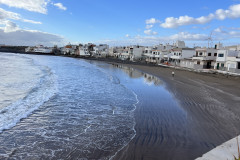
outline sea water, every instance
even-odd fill
[[[135,123],[134,118],[134,111],[138,102],[136,95],[122,84],[117,76],[96,65],[82,60],[64,57],[11,54],[0,54],[0,144],[0,159],[72,159],[108,159],[112,157],[134,137],[135,133],[134,127]]]
[[[136,70],[125,65],[110,64],[93,61],[87,61],[73,58],[54,56],[30,55],[0,53],[0,159],[79,159],[83,160],[88,159],[111,159],[121,150],[131,142],[137,145],[143,145],[149,147],[159,146],[159,148],[169,146],[170,148],[181,149],[189,145],[184,145],[176,146],[175,142],[185,142],[189,137],[186,131],[191,130],[188,126],[187,116],[184,110],[180,107],[172,94],[165,89],[163,81],[158,78]],[[164,155],[172,154],[170,149],[169,152],[161,151]],[[188,153],[189,148],[185,149]]]

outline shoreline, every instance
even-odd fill
[[[240,77],[231,76],[227,77],[221,74],[202,73],[192,72],[170,68],[152,65],[140,65],[136,64],[120,63],[109,61],[104,61],[105,63],[114,64],[118,64],[130,67],[157,77],[164,81],[165,87],[179,103],[181,107],[187,114],[188,123],[190,130],[183,135],[183,141],[175,142],[177,146],[168,146],[168,140],[163,139],[164,143],[158,139],[162,136],[164,139],[166,135],[162,135],[160,126],[156,123],[156,124],[147,125],[146,123],[141,123],[143,119],[143,115],[146,122],[150,122],[159,116],[155,114],[150,113],[142,111],[148,106],[138,106],[135,112],[136,123],[135,127],[136,135],[127,146],[117,153],[113,159],[175,159],[179,158],[187,160],[194,159],[200,157],[207,152],[219,145],[240,134],[240,109],[237,107],[240,102],[240,85],[239,87]],[[194,135],[197,139],[189,139],[188,134]],[[144,143],[145,139],[149,139],[149,143],[147,145]],[[171,72],[175,71],[175,77],[172,77]],[[156,141],[152,143],[151,139],[156,139]],[[94,60],[99,61],[96,59],[84,59],[87,60]],[[67,58],[72,56],[63,56]],[[182,137],[178,138],[181,140]]]
[[[170,68],[166,68],[155,66],[145,66],[126,64],[120,64],[122,65],[131,67],[135,69],[155,76],[163,80],[166,88],[176,99],[180,105],[186,112],[189,117],[192,129],[191,134],[196,135],[196,143],[197,147],[191,149],[186,144],[186,150],[176,156],[170,156],[169,151],[160,152],[166,148],[160,144],[157,147],[155,143],[153,148],[149,149],[149,146],[145,146],[141,144],[141,138],[142,134],[138,128],[147,128],[142,126],[141,120],[136,117],[136,135],[132,141],[121,151],[113,158],[116,159],[167,159],[175,159],[181,157],[186,160],[200,157],[207,152],[225,142],[235,137],[240,134],[240,116],[240,109],[238,109],[238,105],[240,102],[240,89],[239,85],[240,80],[239,77],[229,77],[219,74],[209,74],[192,72]],[[149,135],[144,135],[145,139],[153,137],[154,130],[160,126],[151,126]],[[142,115],[141,111],[138,107],[136,115]],[[175,73],[175,77],[170,76],[173,70]],[[176,147],[176,151],[170,151],[171,153],[180,152]],[[149,120],[153,115],[149,114],[148,116]],[[157,134],[155,138],[159,138]]]
[[[76,55],[65,55],[50,53],[44,53],[30,52],[6,51],[0,51],[0,53],[7,53],[20,54],[24,54],[29,55],[27,54],[34,55],[41,55],[52,56],[56,56],[65,57],[82,59],[87,60],[92,60],[104,62],[109,63],[114,63],[132,65],[151,66],[166,68],[168,68],[176,70],[180,70],[202,74],[215,75],[223,75],[227,77],[240,77],[240,74],[218,70],[219,71],[214,71],[210,69],[211,70],[206,69],[200,70],[195,70],[193,69],[176,66],[170,66],[162,64],[157,65],[157,64],[152,63],[140,62],[135,62],[127,60],[122,60],[110,57],[106,58],[102,58],[98,57],[99,58],[93,57],[88,57]]]

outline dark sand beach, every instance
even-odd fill
[[[147,95],[140,95],[141,100],[137,107],[135,113],[136,127],[135,125],[136,135],[130,143],[113,158],[117,160],[121,159],[134,160],[138,160],[142,159],[149,160],[166,160],[170,159],[189,160],[194,159],[200,156],[226,141],[240,134],[240,77],[228,77],[221,75],[202,73],[198,73],[154,66],[149,66],[131,65],[125,64],[125,65],[158,77],[164,81],[165,86],[176,99],[186,114],[182,117],[171,114],[171,110],[162,110],[157,106],[165,105],[164,101],[160,103],[151,100],[151,97],[147,97]],[[175,77],[171,75],[172,71],[175,71]]]
[[[47,70],[43,72],[46,78],[34,92],[30,92],[25,100],[21,101],[21,109],[32,100],[31,105],[35,104],[34,99],[46,92],[55,93],[55,85],[47,85],[57,83],[59,89],[56,95],[48,100],[26,118],[24,118],[13,127],[2,132],[0,138],[1,145],[0,150],[0,159],[99,159],[108,159],[116,154],[112,159],[121,160],[192,160],[201,156],[208,151],[240,134],[240,77],[235,77],[203,73],[198,73],[155,66],[138,65],[117,63],[109,61],[110,65],[96,62],[97,68],[87,63],[80,62],[89,67],[82,67],[78,60],[70,58],[38,56],[28,56],[53,69],[58,77],[58,82]],[[104,72],[99,72],[98,67],[105,68],[109,75]],[[117,105],[116,114],[112,112],[116,109],[106,103]],[[82,76],[86,78],[79,83],[79,80]],[[14,112],[10,112],[8,117],[12,117]],[[27,60],[17,58],[19,62]],[[120,81],[126,88],[119,85]],[[170,74],[175,71],[175,77]],[[30,68],[35,64],[29,63]],[[131,104],[130,108],[124,104]],[[94,94],[91,89],[95,87]],[[105,90],[102,92],[103,86]]]

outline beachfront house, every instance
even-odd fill
[[[130,57],[130,61],[141,61],[144,57],[143,56],[145,48],[141,46],[136,45],[138,46],[133,46],[129,48],[130,55],[129,59]]]
[[[163,51],[161,55],[163,55],[162,58],[163,56],[163,61],[168,64],[170,60],[170,59],[173,54],[171,51],[171,50],[167,51]]]
[[[123,60],[129,60],[130,58],[130,47],[116,47],[114,52],[116,52],[114,54],[115,58]]]
[[[152,53],[149,53],[145,54],[147,58],[146,57],[146,62],[149,63],[156,63],[156,64],[160,63],[160,56],[161,50],[152,49],[151,52]]]
[[[114,58],[119,59],[120,52],[121,53],[122,53],[125,47],[113,47],[113,56]]]
[[[223,47],[226,49],[232,51],[240,51],[240,45],[232,45],[234,46],[229,46]]]
[[[168,44],[168,43],[165,45],[160,44],[160,45],[157,46],[157,49],[161,50],[160,55],[160,62],[164,62],[168,64],[169,63],[171,62],[171,58],[172,56],[177,56],[173,54],[175,53],[170,51],[172,51],[172,49],[176,48],[174,49],[179,48],[186,48],[185,43],[186,42],[178,40],[177,42],[172,45]],[[174,57],[176,58],[178,57]]]
[[[240,73],[240,51],[224,49],[217,51],[217,55],[216,62],[213,69],[226,71]]]
[[[177,40],[176,43],[172,44],[178,48],[185,48],[186,46],[184,41]]]
[[[171,54],[169,61],[172,65],[179,66],[180,66],[181,59],[182,61],[183,59],[193,57],[195,54],[195,49],[193,48],[175,48],[170,51],[170,56]]]
[[[152,47],[145,47],[144,50],[144,56],[146,57],[145,61],[147,62],[150,62],[151,58],[150,60],[152,53]]]
[[[180,62],[180,67],[188,68],[193,69],[194,69],[194,60],[191,58],[184,58],[186,59],[182,59]]]
[[[26,48],[25,47],[25,52],[33,52],[34,51],[34,47],[30,46]]]
[[[145,47],[145,51],[144,55],[146,56],[146,62],[149,63],[156,63],[158,64],[165,61],[168,61],[171,55],[169,54],[171,49],[175,48],[177,46],[171,45],[167,43],[166,45],[161,44],[154,46],[151,48],[151,52],[149,52]]]
[[[195,54],[192,59],[194,62],[194,69],[213,69],[216,61],[217,55],[217,49],[213,48],[198,48],[194,51],[196,51]]]
[[[161,50],[157,50],[157,47],[146,47],[144,50],[145,61],[148,63],[160,63],[160,56],[162,51]]]
[[[80,44],[79,45],[78,50],[78,54],[77,55],[85,57],[88,56],[90,56],[90,54],[88,50],[88,45],[84,44],[86,45]]]
[[[109,55],[108,53],[109,57],[114,57],[115,47],[110,47],[109,50]]]
[[[106,58],[109,54],[109,46],[106,44],[99,44],[101,45],[94,46],[93,51],[92,52],[94,57],[101,57]]]
[[[66,55],[77,55],[78,54],[78,50],[76,49],[78,49],[78,45],[71,45],[69,42],[69,44],[65,46],[62,48],[61,49],[61,54]]]

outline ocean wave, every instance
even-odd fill
[[[39,108],[43,103],[47,101],[55,94],[57,90],[56,77],[51,71],[49,68],[40,66],[44,74],[37,80],[38,82],[35,86],[31,88],[26,95],[26,96],[7,106],[0,109],[0,120],[1,118],[0,125],[0,133],[4,130],[9,129],[16,125],[21,119],[25,118],[35,110]]]

